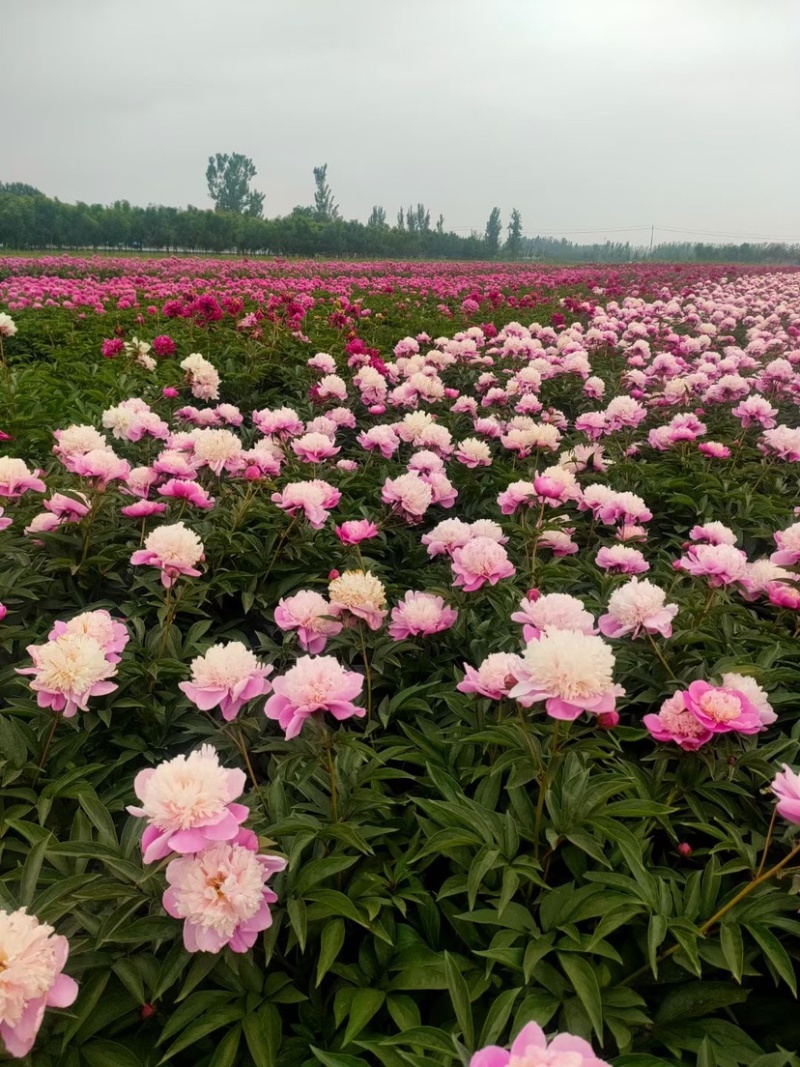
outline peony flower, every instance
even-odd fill
[[[11,316],[3,312],[0,315],[0,337],[11,337],[15,335],[17,331],[17,327]]]
[[[720,442],[712,441],[707,441],[698,443],[698,452],[716,459],[728,459],[731,455],[731,449]]]
[[[648,580],[635,577],[612,592],[608,605],[608,613],[599,617],[598,624],[601,633],[606,637],[617,638],[630,634],[635,638],[643,631],[650,634],[658,633],[666,639],[672,635],[672,621],[680,609],[676,604],[665,605],[666,592]]]
[[[685,694],[679,691],[664,701],[658,713],[645,715],[643,719],[643,724],[655,739],[662,742],[674,742],[687,751],[694,751],[712,739],[713,732],[702,724],[698,720],[686,707]]]
[[[22,459],[6,456],[0,456],[0,496],[15,498],[19,497],[28,491],[45,492],[46,488],[44,481],[38,476],[43,472],[39,470],[30,471]]]
[[[143,862],[149,863],[164,859],[170,852],[195,853],[217,842],[234,840],[240,832],[240,825],[248,818],[249,810],[245,805],[233,803],[245,788],[246,776],[242,770],[222,768],[217,752],[211,745],[205,744],[188,755],[180,755],[138,773],[134,781],[134,790],[142,806],[128,806],[126,810],[135,817],[148,819],[148,823],[142,837]]]
[[[513,514],[519,507],[532,505],[537,496],[533,483],[529,481],[521,480],[512,483],[497,496],[497,503],[503,515]]]
[[[297,456],[305,462],[314,464],[322,462],[336,455],[341,449],[334,444],[330,437],[323,433],[310,432],[291,441],[291,447]]]
[[[67,718],[73,717],[78,710],[88,711],[87,702],[91,697],[106,695],[116,690],[117,685],[107,680],[117,674],[116,666],[107,658],[104,648],[93,638],[83,633],[68,632],[42,645],[31,645],[26,649],[35,664],[29,668],[17,668],[15,673],[33,676],[29,686],[37,693],[37,702],[40,707],[49,708]]]
[[[56,935],[53,927],[41,922],[24,907],[15,911],[0,910],[0,1033],[7,1053],[16,1058],[25,1057],[32,1049],[47,1007],[68,1008],[77,998],[78,986],[73,979],[62,973],[68,957],[69,945],[66,937]]]
[[[473,437],[462,440],[455,451],[456,460],[471,469],[481,466],[490,466],[492,462],[491,452],[487,443]]]
[[[23,534],[28,535],[45,532],[51,532],[59,527],[64,520],[53,514],[45,511],[37,514],[32,518],[30,523],[23,529]],[[35,541],[36,545],[44,543],[39,541]]]
[[[612,573],[629,574],[636,574],[643,573],[649,570],[650,566],[640,551],[623,544],[619,544],[609,547],[602,547],[596,555],[595,560],[597,566]]]
[[[571,539],[571,534],[574,533],[574,529],[546,530],[541,534],[538,543],[539,548],[549,548],[556,557],[571,555],[578,553],[580,547]]]
[[[191,389],[193,396],[200,399],[209,400],[217,400],[219,396],[220,377],[214,366],[199,353],[192,353],[181,362],[180,366],[186,373],[186,379]]]
[[[722,543],[692,545],[684,555],[672,565],[677,569],[681,569],[696,577],[705,577],[711,587],[718,587],[739,581],[746,576],[748,560],[745,553],[731,545]]]
[[[499,700],[508,695],[510,691],[517,683],[517,675],[522,663],[520,655],[499,652],[491,654],[476,668],[464,663],[465,678],[455,686],[462,693],[476,693],[490,699]]]
[[[410,525],[419,522],[433,501],[433,489],[417,472],[410,472],[393,479],[387,478],[383,486],[381,495],[383,502],[392,506]]]
[[[335,616],[340,616],[347,620],[350,616],[362,619],[373,630],[379,629],[388,613],[385,609],[386,599],[384,586],[372,573],[359,570],[347,570],[332,580],[329,585],[330,613]]]
[[[614,712],[616,696],[624,694],[624,690],[613,683],[614,653],[601,637],[572,630],[552,629],[542,634],[539,639],[528,643],[523,653],[521,666],[518,672],[518,683],[508,695],[528,708],[535,702],[544,701],[547,714],[556,719],[574,720],[584,711],[599,714]]]
[[[130,518],[145,518],[164,513],[167,508],[167,504],[141,499],[120,509],[120,514]]]
[[[479,536],[471,539],[464,546],[454,549],[452,565],[455,586],[462,586],[466,592],[476,591],[488,581],[492,586],[502,579],[515,575],[515,569],[508,556],[504,547],[492,538]]]
[[[166,877],[169,887],[163,895],[162,904],[169,915],[184,920],[183,939],[186,950],[218,953],[227,945],[233,952],[245,952],[253,946],[259,933],[269,927],[272,921],[269,905],[276,902],[277,896],[266,884],[270,877],[285,868],[286,860],[276,856],[256,855],[258,844],[255,836],[244,830],[236,839],[211,845],[195,855],[175,859],[167,866]]]
[[[686,707],[695,717],[700,724],[714,733],[723,733],[733,731],[745,734],[754,734],[764,728],[758,710],[742,691],[725,687],[714,687],[703,681],[694,681],[683,694]]]
[[[75,458],[71,466],[72,471],[82,477],[94,479],[99,486],[105,487],[111,480],[127,480],[130,473],[130,465],[128,461],[118,456],[110,449],[95,449]]]
[[[216,500],[206,490],[195,481],[173,478],[158,487],[157,492],[162,496],[169,498],[180,499],[195,507],[205,510],[213,508]],[[147,500],[141,503],[149,503]]]
[[[446,605],[442,597],[423,592],[408,591],[401,602],[391,610],[391,622],[388,628],[388,633],[393,640],[399,641],[412,636],[429,636],[452,627],[457,618],[457,612]]]
[[[339,490],[322,480],[314,479],[309,481],[288,483],[281,492],[276,492],[271,495],[271,500],[280,508],[293,516],[301,510],[313,529],[321,529],[326,523],[330,510],[338,504],[341,498]]]
[[[428,555],[432,557],[443,554],[452,556],[453,550],[466,544],[472,538],[472,531],[469,524],[460,519],[445,519],[421,537],[421,543],[426,546]]]
[[[130,562],[134,565],[149,565],[161,568],[161,581],[165,588],[169,589],[180,575],[198,577],[201,572],[194,567],[196,563],[204,560],[204,547],[198,536],[181,522],[173,524],[161,526],[152,531],[146,539],[144,549],[136,551],[132,554]]]
[[[368,520],[349,520],[334,528],[336,535],[343,544],[356,545],[364,541],[378,536],[379,530],[375,524]]]
[[[267,676],[273,671],[272,667],[261,663],[242,642],[234,641],[225,644],[214,644],[202,655],[191,662],[192,681],[178,683],[179,687],[190,700],[201,710],[206,711],[219,706],[223,717],[227,722],[235,719],[242,706],[249,701],[267,693],[271,688]]]
[[[584,1039],[570,1034],[558,1034],[549,1043],[542,1029],[533,1021],[523,1027],[508,1051],[497,1046],[488,1046],[474,1053],[470,1060],[469,1067],[611,1067],[608,1063],[595,1056],[592,1046]]]
[[[743,693],[756,709],[762,725],[767,726],[777,721],[778,717],[769,702],[766,691],[750,676],[734,672],[729,672],[722,675],[722,686],[726,689],[730,689]]]
[[[790,610],[800,610],[800,590],[783,582],[773,581],[768,585],[767,589],[768,599],[773,605]]]
[[[107,610],[99,609],[79,614],[66,622],[58,620],[48,636],[48,641],[53,641],[68,633],[86,636],[95,640],[103,650],[106,658],[111,663],[118,663],[129,640],[129,633],[124,623],[113,618]]]
[[[800,823],[800,775],[784,763],[781,771],[777,773],[771,785],[772,791],[778,799],[776,807],[778,814],[788,821],[794,823]]]
[[[362,691],[364,680],[361,674],[346,670],[331,656],[305,657],[299,659],[289,671],[273,680],[274,693],[267,700],[264,709],[267,718],[278,721],[285,732],[286,739],[290,740],[300,733],[306,720],[317,711],[327,711],[340,722],[353,716],[363,717],[366,713],[364,708],[354,705],[351,701]]]
[[[252,420],[257,429],[266,436],[276,435],[282,438],[286,438],[303,433],[303,423],[294,409],[283,407],[278,409],[264,409],[252,412]]]
[[[574,473],[565,467],[555,465],[547,468],[533,478],[533,486],[538,503],[546,503],[550,506],[555,507],[567,500],[575,500],[580,498],[580,490]]]
[[[316,655],[323,651],[329,638],[339,633],[344,625],[332,617],[331,604],[319,593],[312,590],[302,590],[292,596],[280,600],[274,612],[275,623],[283,631],[297,630],[299,642],[304,651]]]
[[[511,615],[511,620],[523,624],[523,637],[525,642],[539,639],[541,635],[551,629],[572,630],[588,634],[596,633],[594,618],[585,608],[583,602],[568,594],[555,593],[538,596],[534,599],[529,596],[521,600],[519,610]]]
[[[784,530],[775,532],[772,537],[779,549],[770,556],[771,562],[782,566],[793,566],[800,561],[800,522],[791,525]]]
[[[689,537],[691,541],[716,545],[720,544],[735,545],[737,538],[736,534],[728,527],[718,521],[714,521],[701,525],[696,525],[690,530]],[[800,530],[800,523],[798,529]]]

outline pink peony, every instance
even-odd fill
[[[507,488],[498,495],[497,502],[503,515],[513,514],[520,506],[531,506],[537,498],[537,493],[532,482],[521,480],[510,484]]]
[[[784,530],[775,532],[772,537],[779,549],[770,556],[771,562],[782,566],[792,566],[800,562],[800,522],[791,525]]]
[[[298,659],[294,666],[284,674],[274,679],[273,685],[274,693],[267,700],[264,709],[267,718],[278,721],[285,732],[286,740],[292,739],[300,733],[307,718],[319,711],[327,711],[340,721],[356,716],[363,717],[366,710],[351,702],[361,691],[365,682],[361,674],[345,670],[332,656],[304,657]]]
[[[534,1021],[525,1025],[513,1042],[509,1051],[497,1046],[488,1046],[474,1053],[470,1060],[469,1067],[611,1067],[608,1063],[595,1056],[592,1046],[584,1039],[570,1034],[558,1034],[549,1043],[542,1029]]]
[[[0,459],[0,496],[16,498],[28,491],[45,492],[46,488],[45,484],[39,476],[42,472],[38,470],[30,471],[24,461],[15,457],[3,456]]]
[[[315,479],[305,482],[295,482],[287,484],[282,491],[273,493],[270,498],[277,506],[292,516],[297,512],[302,511],[312,528],[320,529],[325,525],[330,511],[339,503],[341,496],[339,490],[322,480]]]
[[[604,547],[600,549],[595,558],[597,566],[612,573],[629,574],[636,574],[643,573],[649,570],[650,566],[640,551],[622,544],[609,547]]]
[[[83,477],[93,479],[101,486],[106,486],[111,480],[126,480],[130,473],[130,466],[127,461],[119,457],[110,449],[99,448],[88,452],[74,460],[72,467],[73,472]]]
[[[548,548],[558,557],[577,554],[579,550],[579,546],[572,540],[571,535],[575,529],[564,530],[547,530],[543,532],[539,539],[538,544],[540,548]]]
[[[304,651],[316,655],[323,651],[329,638],[339,633],[344,625],[332,617],[331,604],[319,593],[312,590],[302,590],[292,596],[280,600],[274,612],[275,623],[283,631],[297,630],[299,642]]]
[[[426,546],[428,555],[432,557],[444,554],[452,556],[454,550],[466,544],[472,538],[472,532],[469,524],[460,519],[445,519],[421,537],[421,543]]]
[[[556,719],[575,720],[583,710],[595,714],[614,712],[615,698],[625,691],[613,683],[614,654],[611,649],[600,637],[573,630],[550,629],[526,646],[517,676],[519,682],[508,694],[526,707],[543,700],[547,713]]]
[[[62,973],[67,960],[69,948],[67,938],[56,934],[52,926],[40,922],[23,907],[15,911],[0,911],[0,961],[0,1033],[7,1053],[14,1058],[24,1058],[32,1049],[47,1007],[66,1008],[72,1005],[78,993],[76,981]]]
[[[355,545],[361,542],[378,536],[379,530],[377,526],[368,520],[349,520],[334,528],[336,535],[343,544]]]
[[[740,581],[747,573],[747,558],[745,553],[731,545],[724,544],[700,544],[691,546],[687,551],[674,565],[676,569],[681,569],[695,577],[705,577],[711,587],[718,587]]]
[[[269,692],[271,687],[267,677],[272,671],[272,667],[261,663],[240,641],[213,645],[203,655],[194,659],[191,665],[192,681],[179,683],[179,687],[200,710],[206,711],[218,706],[225,721],[232,721],[245,703]]]
[[[714,687],[703,681],[694,681],[683,694],[686,707],[695,717],[700,724],[714,733],[737,732],[745,734],[753,734],[759,732],[763,727],[758,710],[750,700],[742,691],[723,687]]]
[[[165,588],[169,589],[180,575],[198,577],[201,572],[195,568],[195,564],[204,560],[204,547],[198,536],[181,522],[158,527],[149,534],[146,540],[144,549],[136,551],[131,556],[131,564],[156,566],[161,569],[161,581]]]
[[[787,765],[783,764],[782,770],[776,775],[771,785],[771,789],[778,799],[776,807],[778,814],[789,822],[800,824],[800,776]]]
[[[690,530],[689,537],[691,541],[716,545],[720,544],[735,545],[737,538],[736,534],[729,528],[719,521],[715,521],[700,525],[696,525]]]
[[[64,522],[76,522],[88,514],[90,509],[87,497],[82,493],[75,493],[75,497],[60,493],[54,493],[51,498],[43,502],[43,507]]]
[[[408,524],[414,524],[420,521],[433,501],[433,489],[417,472],[409,472],[394,479],[386,478],[381,494],[383,502],[390,505],[403,516]]]
[[[767,588],[768,599],[773,605],[790,610],[800,610],[800,591],[794,587],[783,582],[779,582],[775,581],[770,583]]]
[[[730,448],[719,442],[713,441],[707,441],[698,443],[698,452],[716,459],[727,459],[731,457],[731,452]]]
[[[145,518],[164,513],[167,509],[167,505],[159,502],[141,499],[120,509],[120,514],[130,518]]]
[[[722,685],[725,689],[738,691],[744,694],[757,710],[762,726],[768,726],[777,721],[778,717],[768,700],[767,693],[751,676],[733,672],[729,672],[722,675]]]
[[[266,884],[270,876],[285,869],[286,861],[276,856],[256,855],[258,844],[254,834],[243,830],[236,839],[211,845],[195,855],[176,858],[166,868],[166,877],[169,887],[163,895],[162,903],[168,914],[184,921],[183,939],[186,950],[218,953],[227,945],[233,952],[245,952],[253,946],[259,933],[269,927],[272,921],[269,905],[276,902],[277,896]]]
[[[679,609],[677,604],[665,604],[666,592],[646,579],[642,580],[635,577],[614,591],[609,599],[608,613],[599,617],[598,624],[601,633],[606,637],[617,638],[630,634],[635,638],[642,632],[653,634],[658,633],[666,639],[672,635],[672,621]]]
[[[477,537],[468,541],[465,545],[454,550],[452,565],[455,586],[462,586],[466,592],[476,591],[488,581],[492,586],[502,579],[515,575],[515,569],[502,545],[488,537]]]
[[[316,464],[331,458],[341,451],[326,434],[310,432],[291,441],[291,448],[299,458],[308,463]]]
[[[33,676],[29,686],[37,693],[37,702],[40,707],[49,708],[67,718],[73,717],[78,710],[88,711],[87,702],[91,697],[107,695],[118,687],[107,679],[117,674],[116,666],[107,658],[104,648],[92,637],[80,632],[66,632],[41,646],[30,645],[26,650],[35,664],[29,668],[17,668],[15,673]]]
[[[56,621],[48,637],[49,642],[56,640],[66,633],[83,635],[94,639],[103,650],[107,660],[112,663],[118,663],[129,640],[129,633],[124,623],[112,617],[106,609],[83,612],[68,621]]]
[[[195,481],[173,478],[158,487],[157,491],[161,496],[183,500],[192,506],[205,510],[213,508],[215,501],[206,490]]]
[[[465,678],[455,686],[462,693],[475,693],[490,699],[499,700],[508,695],[510,691],[517,683],[517,675],[522,662],[520,656],[503,652],[491,654],[476,668],[464,663]]]
[[[644,715],[643,724],[655,739],[662,742],[674,742],[687,751],[694,751],[711,740],[713,733],[708,727],[703,725],[686,706],[685,694],[679,691],[664,701],[658,713]]]
[[[581,600],[567,594],[552,593],[534,598],[529,595],[521,601],[519,610],[511,615],[511,620],[523,624],[523,637],[525,642],[539,639],[541,635],[551,629],[572,630],[588,634],[596,633],[594,618],[585,608]]]
[[[359,570],[349,570],[340,575],[337,574],[329,584],[330,614],[346,619],[361,618],[373,631],[380,628],[387,614],[385,608],[386,600],[384,587],[381,582],[370,573]]]
[[[180,755],[138,773],[134,781],[134,790],[142,806],[130,806],[126,809],[131,815],[149,820],[142,838],[143,862],[149,863],[164,859],[170,852],[195,853],[217,842],[234,840],[240,832],[240,825],[248,818],[249,810],[245,805],[233,803],[245,789],[246,777],[242,770],[222,768],[217,752],[211,745],[205,744],[187,756]]]
[[[423,592],[407,591],[402,602],[392,609],[391,622],[387,631],[393,640],[399,641],[412,636],[429,636],[452,627],[457,618],[457,612],[446,605],[442,597]]]

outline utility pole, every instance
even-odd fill
[[[651,237],[650,242],[649,253],[651,256],[653,251],[654,235],[654,225],[651,225]]]

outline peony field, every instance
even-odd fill
[[[797,986],[800,941],[800,270],[696,263],[553,267],[530,263],[437,263],[43,255],[0,258],[0,1062],[65,1067],[800,1067]]]

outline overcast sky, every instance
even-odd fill
[[[26,181],[66,201],[155,203],[209,206],[204,173],[210,153],[238,151],[254,158],[268,216],[313,200],[313,165],[327,161],[329,180],[344,216],[366,219],[373,204],[383,204],[393,222],[399,206],[422,201],[452,229],[482,231],[492,205],[521,209],[525,234],[552,232],[570,236],[647,241],[649,225],[731,234],[800,239],[800,0],[214,0],[0,0],[0,180]],[[658,228],[656,241],[676,236]]]

